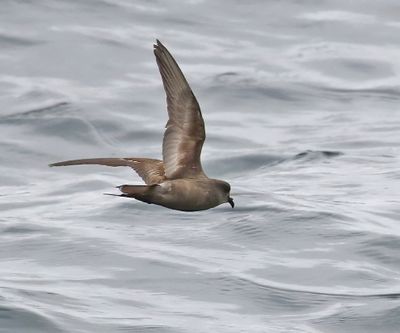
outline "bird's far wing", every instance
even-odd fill
[[[167,49],[157,39],[157,44],[154,45],[154,52],[161,76],[166,94],[168,115],[169,119],[167,123],[163,141],[163,157],[165,174],[168,179],[172,179],[188,177],[205,177],[201,164],[200,156],[205,137],[205,130],[204,123],[199,105],[190,87],[178,65]]]
[[[155,159],[141,158],[92,158],[90,159],[85,159],[71,160],[54,163],[49,165],[50,167],[57,166],[67,166],[74,165],[93,164],[109,166],[115,167],[122,166],[128,166],[134,169],[137,173],[144,181],[147,185],[159,184],[165,180],[163,161]]]

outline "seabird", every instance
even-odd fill
[[[200,157],[203,144],[205,140],[205,127],[200,108],[198,103],[186,79],[175,60],[165,46],[158,40],[154,47],[154,52],[166,94],[168,118],[163,140],[162,151],[163,160],[144,158],[95,158],[71,160],[54,163],[49,166],[64,166],[88,164],[95,164],[115,167],[122,166],[130,166],[142,178],[146,185],[122,185],[117,187],[123,193],[117,196],[132,198],[151,204],[156,204],[172,209],[184,211],[196,211],[209,209],[228,202],[234,208],[234,202],[230,195],[230,184],[222,180],[208,178],[202,168]]]

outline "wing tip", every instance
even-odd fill
[[[155,54],[157,51],[162,52],[165,50],[166,50],[166,48],[161,42],[159,39],[156,39],[156,43],[154,44],[153,45]]]

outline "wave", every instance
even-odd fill
[[[344,155],[341,151],[329,151],[307,150],[292,156],[287,156],[268,154],[256,153],[222,158],[204,162],[205,168],[210,171],[210,174],[221,175],[238,174],[247,173],[253,170],[276,166],[280,164],[296,161],[308,162],[313,161],[319,161],[338,157]]]
[[[310,161],[311,160],[319,160],[332,158],[344,155],[345,154],[339,151],[321,151],[307,150],[305,151],[297,154],[291,159],[296,160],[300,160],[298,159]]]
[[[32,108],[28,110],[16,112],[8,115],[0,116],[0,121],[4,121],[18,119],[23,119],[41,117],[49,115],[49,114],[54,115],[55,112],[64,112],[66,109],[71,107],[70,103],[63,101],[57,101],[59,102],[49,103],[41,106],[37,106]]]
[[[33,39],[33,37],[29,38],[25,38],[20,36],[13,35],[2,32],[0,34],[0,44],[3,48],[6,47],[15,47],[28,46],[32,46],[44,43],[45,42],[41,41]]]
[[[28,307],[19,307],[3,305],[0,305],[0,318],[1,326],[0,330],[3,332],[22,332],[37,333],[48,332],[61,333],[66,332],[60,328],[54,320],[47,316],[42,313],[44,312],[37,310],[33,310]]]

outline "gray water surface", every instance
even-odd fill
[[[0,12],[0,333],[117,332],[231,332],[262,333],[400,332],[400,159],[400,2],[390,1],[218,1],[38,0],[3,0]],[[201,159],[208,176],[230,181],[236,205],[233,211],[228,204],[205,212],[185,213],[102,194],[116,192],[115,185],[140,183],[140,178],[129,169],[88,166],[49,169],[46,164],[61,160],[88,157],[131,156],[160,158],[164,124],[167,118],[165,96],[152,50],[154,39],[159,38],[173,53],[187,77],[202,108],[208,134]]]

